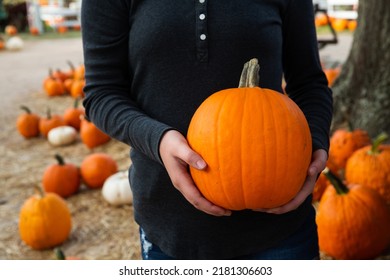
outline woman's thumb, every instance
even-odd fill
[[[182,159],[188,164],[194,168],[201,170],[205,168],[206,168],[207,164],[206,163],[199,154],[198,154],[189,147],[187,145],[188,149],[184,152],[185,155]]]

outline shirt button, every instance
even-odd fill
[[[206,18],[205,14],[200,14],[199,17],[200,20],[204,20]]]
[[[206,35],[205,34],[202,34],[201,33],[200,38],[202,41],[206,39]]]
[[[206,1],[204,0],[199,0],[200,3],[204,3]]]

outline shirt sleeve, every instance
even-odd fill
[[[311,0],[290,0],[284,20],[283,25],[283,34],[284,38],[283,45],[283,64],[286,83],[286,92],[292,100],[296,102],[306,116],[311,131],[313,143],[313,150],[322,149],[329,150],[329,134],[332,116],[333,108],[332,92],[328,85],[326,77],[322,69],[319,56],[317,37],[314,22],[314,8]]]
[[[159,154],[159,143],[164,132],[172,128],[146,115],[137,105],[131,92],[131,72],[129,68],[129,39],[130,21],[129,17],[130,11],[130,1],[120,0],[107,1],[103,0],[84,0],[82,4],[82,33],[86,82],[84,104],[87,117],[98,127],[113,138],[125,143],[162,164]]]

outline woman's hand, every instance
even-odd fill
[[[159,151],[162,160],[173,184],[192,205],[199,210],[214,216],[227,216],[231,214],[231,211],[225,209],[215,205],[203,197],[193,181],[188,169],[188,165],[200,170],[206,169],[207,164],[203,159],[189,147],[188,142],[182,134],[175,130],[169,130],[164,134],[160,143]]]
[[[257,209],[254,211],[258,211],[276,214],[282,214],[293,210],[300,206],[308,196],[312,193],[317,179],[319,174],[325,169],[328,156],[326,150],[320,149],[314,152],[312,156],[312,161],[308,169],[308,173],[305,181],[301,189],[294,198],[287,203],[279,207],[274,208],[270,209]]]

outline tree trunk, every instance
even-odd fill
[[[390,134],[390,1],[386,0],[359,0],[358,17],[358,26],[355,31],[350,53],[342,68],[340,75],[333,86],[334,102],[334,114],[332,131],[348,123],[354,128],[366,129],[372,138],[384,131]]]

